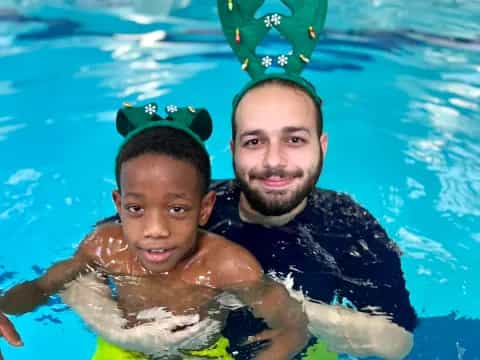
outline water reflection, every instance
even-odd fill
[[[0,125],[0,141],[6,140],[8,135],[21,129],[25,127],[27,125],[25,124],[15,124],[13,125]]]
[[[414,230],[403,227],[401,227],[397,234],[402,248],[406,253],[408,255],[416,259],[423,260],[431,257],[443,262],[453,265],[457,260],[451,253],[444,248],[443,244],[428,238],[428,237],[420,235],[414,232]],[[418,269],[425,269],[422,264]],[[427,275],[431,275],[430,271]]]
[[[21,169],[9,177],[4,183],[6,186],[3,194],[4,200],[0,206],[0,220],[6,220],[13,216],[24,213],[28,208],[32,206],[33,202],[32,196],[34,188],[38,186],[38,181],[42,175],[41,173],[34,169]]]
[[[405,153],[407,158],[423,163],[430,172],[436,175],[440,184],[436,205],[437,211],[460,215],[480,216],[480,208],[478,200],[480,194],[480,186],[478,181],[480,164],[480,147],[473,139],[480,135],[480,126],[470,126],[469,123],[475,121],[475,116],[464,116],[457,110],[446,105],[427,103],[421,103],[413,101],[412,106],[417,109],[421,108],[428,113],[426,118],[430,120],[432,128],[436,129],[442,133],[432,133],[427,138],[411,137],[405,139],[407,146]]]

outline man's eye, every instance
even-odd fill
[[[306,142],[305,139],[302,138],[297,136],[293,136],[288,139],[289,144],[290,143],[295,144],[302,144]]]
[[[253,138],[255,139],[250,139],[245,141],[243,145],[248,147],[249,146],[256,146],[260,144],[260,140],[257,138]]]
[[[125,207],[127,211],[128,212],[133,215],[141,215],[139,214],[143,213],[143,208],[137,205],[128,205]]]

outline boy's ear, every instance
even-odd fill
[[[121,195],[119,189],[112,191],[112,198],[116,208],[117,213],[120,214],[121,204]]]
[[[216,198],[216,194],[215,191],[209,191],[203,198],[201,204],[200,216],[199,221],[199,225],[204,226],[208,221],[213,210]]]

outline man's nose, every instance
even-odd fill
[[[144,232],[144,236],[147,238],[159,239],[168,237],[170,235],[170,231],[167,219],[165,217],[160,211],[152,211],[146,216],[145,223]]]
[[[286,155],[280,143],[274,142],[270,142],[266,148],[264,156],[264,167],[268,167],[273,168],[282,167],[286,166],[287,161],[286,160]]]

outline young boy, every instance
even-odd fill
[[[215,192],[208,192],[210,180],[210,161],[203,143],[213,130],[208,111],[189,108],[168,107],[169,115],[165,120],[156,114],[157,108],[154,103],[141,107],[126,106],[117,114],[117,129],[125,138],[117,154],[115,172],[118,189],[113,192],[113,200],[122,222],[99,225],[82,243],[72,258],[55,264],[41,278],[17,285],[0,298],[0,311],[12,314],[25,313],[46,302],[49,296],[65,288],[66,284],[84,273],[95,271],[105,274],[115,287],[115,299],[125,318],[125,331],[155,320],[155,312],[144,313],[149,309],[162,307],[172,319],[179,317],[184,320],[169,330],[172,338],[186,330],[191,337],[196,324],[188,321],[207,318],[213,313],[224,315],[219,306],[212,312],[212,305],[217,297],[226,290],[232,291],[244,302],[251,306],[256,315],[263,317],[271,328],[262,335],[264,339],[272,340],[270,346],[257,355],[256,359],[288,359],[301,349],[307,340],[306,319],[299,304],[289,298],[286,291],[278,285],[263,281],[261,268],[253,256],[244,249],[220,236],[198,229],[207,222],[215,202]],[[194,354],[183,349],[172,352],[159,341],[155,349],[143,350],[155,358],[182,359],[181,354]],[[140,350],[133,345],[131,350]]]

